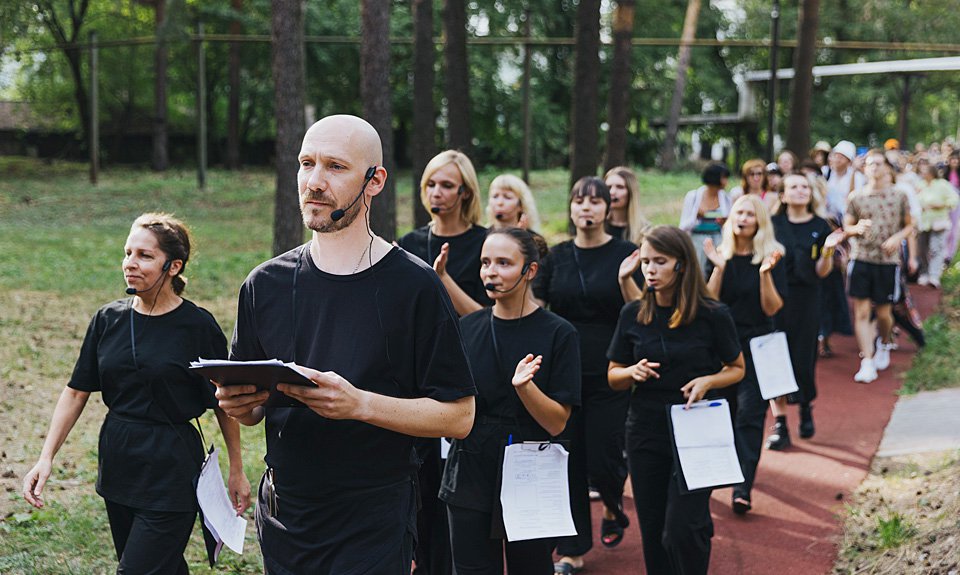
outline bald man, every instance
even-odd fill
[[[266,574],[336,573],[409,574],[415,537],[417,500],[414,437],[466,437],[473,424],[475,388],[460,337],[458,317],[437,275],[427,264],[369,232],[369,206],[387,181],[378,134],[367,122],[354,116],[328,116],[307,129],[299,156],[298,188],[303,223],[313,232],[310,242],[257,266],[241,286],[231,357],[237,360],[279,359],[299,365],[316,387],[279,384],[277,388],[306,407],[263,407],[268,395],[252,386],[219,387],[217,394],[221,408],[245,425],[265,424],[267,469],[259,489],[256,520]]]

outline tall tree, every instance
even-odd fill
[[[276,127],[275,159],[276,181],[274,219],[273,254],[278,255],[303,242],[303,227],[299,212],[299,203],[296,170],[296,162],[305,128],[304,102],[305,81],[303,11],[302,0],[272,0],[271,45]]]
[[[687,72],[691,56],[691,43],[694,39],[701,6],[701,0],[688,0],[687,8],[680,43],[674,88],[668,120],[667,130],[661,153],[661,167],[665,170],[672,169],[675,161],[675,154],[676,140],[686,81]]]
[[[596,175],[599,162],[598,141],[598,111],[600,28],[600,0],[580,0],[575,27],[575,61],[574,84],[571,108],[571,185],[581,177]]]
[[[794,77],[792,83],[790,113],[787,136],[787,148],[803,158],[810,148],[810,123],[813,77],[812,70],[816,55],[816,39],[819,21],[820,0],[800,0],[797,47],[794,52]]]
[[[605,171],[626,163],[627,127],[629,120],[630,89],[633,77],[631,66],[632,40],[634,24],[635,0],[619,0],[614,13],[613,22],[613,53],[608,98],[607,119],[608,127],[604,165]]]
[[[151,166],[154,171],[166,171],[169,165],[168,144],[168,101],[167,94],[169,49],[167,39],[167,0],[147,0],[154,8],[154,28],[156,42],[154,52],[154,111],[152,121],[152,153]]]
[[[420,181],[423,169],[436,152],[435,135],[435,120],[433,98],[433,91],[435,80],[435,49],[433,41],[433,0],[413,0],[412,5],[414,31],[413,82],[412,179],[412,203],[414,227],[419,227],[426,224],[431,218],[420,202]]]
[[[90,114],[87,91],[83,76],[82,65],[82,58],[84,53],[80,48],[81,33],[90,4],[90,0],[69,1],[65,15],[62,7],[59,11],[52,0],[42,0],[33,4],[37,9],[37,16],[54,38],[59,48],[66,58],[74,86],[73,93],[81,123],[80,131],[84,142],[89,140],[90,120]]]
[[[240,42],[234,41],[229,44],[228,67],[228,80],[229,88],[227,122],[227,138],[226,165],[228,169],[234,170],[240,168],[240,75],[241,69]],[[229,30],[231,35],[239,35],[242,31],[241,24],[239,18],[243,8],[243,0],[230,0],[234,16],[230,22]]]
[[[394,172],[392,113],[390,82],[390,46],[389,37],[391,0],[362,0],[361,11],[361,96],[364,118],[379,132],[383,150],[383,163],[389,175]],[[388,178],[385,188],[377,197],[370,216],[370,225],[374,231],[389,242],[396,238],[396,213],[395,178]]]
[[[469,72],[466,42],[466,29],[467,21],[465,0],[445,0],[443,9],[445,94],[447,102],[448,127],[447,142],[448,147],[468,152],[471,144],[469,83]]]

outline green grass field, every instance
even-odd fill
[[[104,303],[124,296],[120,266],[124,241],[132,220],[144,211],[172,211],[192,227],[195,247],[185,275],[190,279],[185,295],[215,314],[227,335],[233,331],[237,289],[249,270],[270,256],[274,177],[269,171],[209,172],[207,190],[198,192],[193,171],[173,171],[160,175],[145,170],[113,169],[102,172],[100,186],[89,186],[85,164],[42,162],[21,158],[0,158],[0,319],[0,485],[5,490],[0,505],[0,573],[74,574],[113,573],[116,562],[102,501],[95,492],[97,434],[106,408],[94,396],[55,461],[55,471],[45,491],[47,508],[36,512],[20,498],[20,479],[39,454],[54,403],[70,375],[89,317]],[[640,174],[644,215],[656,223],[676,223],[684,193],[698,185],[696,174]],[[537,171],[530,177],[547,238],[555,243],[565,237],[568,172],[561,170]],[[192,572],[261,573],[260,558],[251,522],[242,557],[226,549],[216,570],[207,569],[197,528],[187,553]],[[263,470],[262,429],[243,428],[245,469],[254,486]],[[398,177],[398,233],[409,231],[412,219],[410,176],[402,173]],[[221,444],[212,415],[204,418],[205,433]],[[498,172],[482,171],[479,178],[484,189]]]

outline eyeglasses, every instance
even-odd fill
[[[765,174],[764,173],[763,171],[752,171],[747,174],[751,177],[761,177]]]

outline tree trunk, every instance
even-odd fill
[[[690,44],[694,39],[702,0],[688,0],[687,8],[681,37],[675,83],[668,120],[667,130],[661,154],[661,168],[668,171],[675,165],[675,151],[679,119],[682,107],[687,71],[691,56],[691,48]]]
[[[600,0],[581,0],[577,10],[575,37],[575,63],[574,86],[572,97],[571,126],[571,185],[582,176],[595,176],[599,162],[598,143],[598,109],[600,26]]]
[[[383,150],[383,164],[389,175],[394,173],[392,113],[390,82],[390,48],[389,37],[391,0],[362,0],[361,13],[360,87],[364,118],[379,132]],[[374,232],[388,241],[393,241],[396,236],[396,213],[395,178],[388,177],[385,187],[371,206],[370,224]]]
[[[69,31],[61,21],[62,14],[58,14],[53,4],[49,2],[37,3],[38,15],[61,49],[67,61],[74,84],[74,97],[80,117],[80,124],[81,142],[89,143],[91,111],[82,69],[82,59],[85,53],[79,49],[78,43],[89,5],[91,0],[81,0],[77,2],[70,2],[65,20],[69,21],[70,26]]]
[[[273,255],[279,255],[303,242],[303,228],[299,208],[297,177],[295,167],[305,129],[304,102],[305,79],[304,56],[303,8],[301,0],[272,0],[271,46],[276,125],[277,129],[275,151],[276,188],[275,193]]]
[[[787,147],[800,157],[805,157],[810,147],[810,121],[813,79],[812,70],[816,55],[816,39],[819,21],[819,10],[820,0],[801,0],[798,29],[799,31],[798,44],[794,54],[794,77],[792,83],[791,103]]]
[[[447,102],[448,129],[447,138],[447,146],[468,153],[471,146],[471,140],[469,107],[469,73],[466,43],[466,0],[445,0],[443,12],[445,73],[445,94]]]
[[[635,0],[620,0],[615,10],[613,22],[613,57],[610,77],[607,120],[608,126],[604,171],[626,163],[627,128],[630,102],[630,89],[633,75],[631,67],[632,39],[634,24]]]
[[[414,227],[424,226],[431,218],[420,202],[420,181],[424,167],[436,153],[434,104],[433,100],[435,50],[433,42],[433,0],[413,0],[412,5],[414,29],[413,96],[412,163],[412,203]]]
[[[152,157],[151,166],[154,171],[166,171],[169,165],[168,152],[167,94],[168,45],[166,39],[166,0],[156,0],[154,5],[155,11],[155,35],[156,41],[154,53],[154,115],[152,125]]]
[[[228,169],[233,170],[239,169],[240,165],[240,77],[241,67],[240,42],[231,42],[229,46],[228,67],[229,96],[228,103],[226,165]],[[235,17],[231,20],[229,30],[231,35],[239,35],[242,31],[239,15],[242,11],[242,0],[231,0],[231,4]]]

